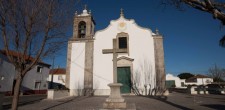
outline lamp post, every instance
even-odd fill
[[[2,106],[4,97],[5,96],[4,92],[0,92],[0,110],[4,109],[3,108]],[[0,81],[3,81],[5,77],[4,76],[0,76]],[[1,85],[0,84],[0,86],[1,86]]]
[[[54,72],[52,72],[51,77],[50,89],[53,89],[53,78]],[[53,55],[53,57],[52,70],[54,69],[54,61],[55,57]]]

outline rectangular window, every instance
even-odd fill
[[[127,37],[119,37],[119,49],[126,49],[127,47]]]
[[[62,80],[63,79],[61,74],[60,76],[59,74],[58,79],[58,80]]]
[[[35,82],[35,89],[40,88],[41,83],[42,82],[39,81]]]
[[[37,66],[37,72],[41,73],[40,72],[42,71],[42,67],[41,66]]]
[[[184,87],[185,86],[183,81],[182,83],[181,81],[181,87]]]

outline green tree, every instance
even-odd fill
[[[162,0],[163,4],[169,4],[174,6],[179,9],[184,9],[182,8],[186,5],[201,11],[206,12],[212,15],[213,18],[219,20],[224,27],[225,23],[225,2],[221,0]],[[220,46],[225,47],[225,34],[220,40]]]
[[[65,38],[68,27],[72,27],[73,14],[75,10],[72,10],[77,2],[74,0],[0,0],[0,44],[4,44],[0,49],[4,50],[9,60],[15,67],[18,72],[16,76],[16,82],[14,88],[14,92],[12,104],[12,110],[17,110],[18,103],[19,97],[20,86],[22,82],[24,77],[37,63],[41,61],[41,59],[46,58],[52,55],[56,52],[61,49],[63,43],[66,43],[67,39]],[[16,55],[12,55],[12,50]],[[70,23],[67,21],[71,21]],[[32,60],[29,59],[32,58]]]
[[[187,79],[194,76],[193,74],[189,73],[182,73],[177,76],[181,79]]]

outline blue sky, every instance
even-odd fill
[[[225,29],[220,27],[222,26],[219,21],[212,18],[210,14],[203,12],[190,8],[185,8],[185,11],[180,11],[171,6],[166,6],[160,5],[160,0],[82,0],[79,5],[87,4],[93,15],[96,22],[96,31],[106,28],[109,24],[110,20],[114,20],[119,18],[120,10],[123,7],[125,18],[130,19],[134,19],[139,26],[150,28],[154,32],[156,27],[164,37],[165,66],[166,73],[171,73],[175,75],[184,72],[190,72],[196,74],[206,74],[209,68],[217,64],[220,68],[225,68],[225,48],[220,47],[218,42],[223,35],[225,35]],[[61,67],[66,67],[66,52],[62,52],[64,53],[56,57],[55,66],[58,65]],[[76,10],[81,11],[82,6],[78,6]],[[72,35],[72,27],[71,29],[71,33],[68,33]]]

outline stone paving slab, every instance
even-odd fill
[[[192,95],[180,93],[172,93],[167,97],[152,97],[132,96],[124,96],[125,99],[127,103],[133,103],[136,105],[136,109],[139,110],[224,110],[225,108],[225,95]],[[102,105],[105,100],[108,96],[94,96],[92,97],[68,97],[63,99],[53,100],[47,100],[47,99],[37,102],[30,104],[24,105],[19,107],[19,110],[97,110],[101,109],[103,105]]]
[[[126,106],[126,108],[120,109],[116,109],[116,110],[131,110],[136,110],[136,107],[134,103],[127,103]],[[101,110],[115,110],[113,109],[108,109],[106,108],[104,109],[104,106],[103,109],[98,109]]]

